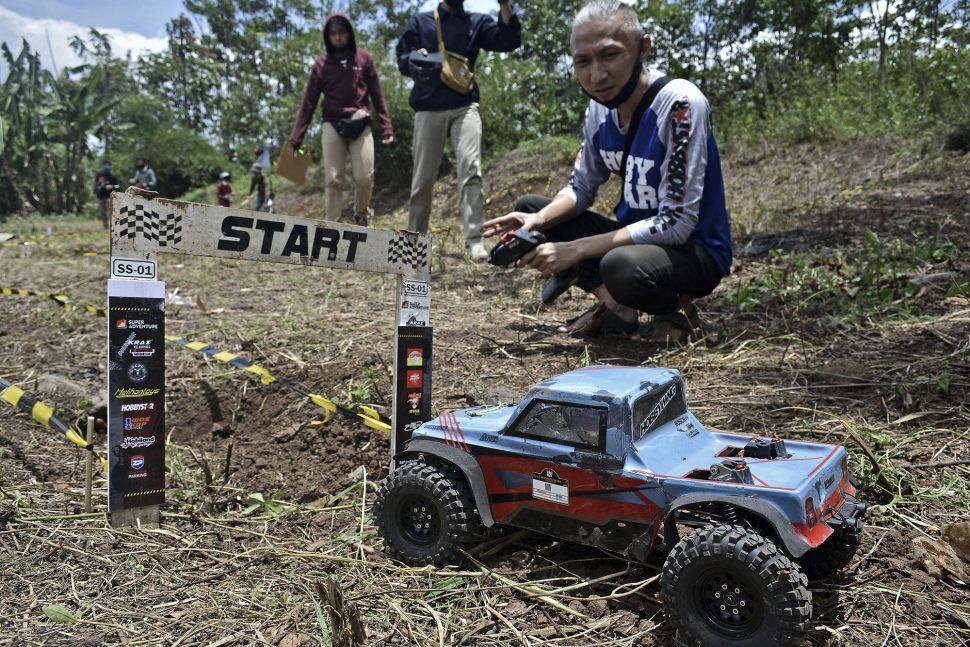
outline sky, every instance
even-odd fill
[[[0,0],[0,42],[5,42],[15,55],[20,52],[22,39],[26,39],[33,50],[40,53],[42,65],[48,69],[59,69],[76,65],[81,62],[67,44],[72,35],[86,36],[90,26],[110,35],[113,54],[122,58],[129,50],[135,58],[141,53],[162,51],[166,45],[165,24],[182,11],[182,0],[156,0],[135,4],[127,0]],[[466,10],[494,13],[498,10],[498,0],[466,0]],[[426,0],[424,9],[433,6],[435,0]],[[5,76],[0,68],[0,78]]]

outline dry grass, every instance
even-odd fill
[[[510,530],[473,549],[462,563],[446,569],[404,568],[384,556],[369,513],[376,485],[387,469],[387,437],[340,420],[321,428],[308,424],[320,411],[284,389],[172,345],[168,346],[168,500],[161,530],[111,530],[101,513],[82,515],[82,453],[23,415],[0,408],[0,645],[340,645],[324,593],[331,579],[343,593],[345,625],[358,613],[368,645],[623,646],[673,644],[657,597],[660,556],[642,565],[523,531]],[[556,323],[586,307],[576,292],[550,308],[536,307],[539,284],[530,273],[477,267],[464,260],[455,218],[442,223],[434,241],[435,408],[439,411],[484,401],[517,397],[534,381],[588,362],[677,366],[685,375],[692,408],[711,427],[845,443],[873,510],[861,551],[844,578],[813,585],[815,614],[811,645],[960,645],[970,640],[970,612],[965,585],[950,571],[927,569],[914,541],[938,542],[942,526],[968,518],[970,462],[970,300],[943,284],[872,309],[867,318],[760,295],[742,311],[735,293],[782,266],[800,281],[814,265],[798,259],[824,248],[845,250],[849,261],[859,258],[864,228],[905,241],[905,229],[931,220],[960,248],[943,270],[968,275],[967,159],[928,160],[917,174],[908,163],[846,194],[856,181],[817,188],[828,167],[864,166],[860,153],[846,146],[818,162],[809,148],[730,160],[733,194],[742,212],[761,210],[763,221],[746,221],[747,240],[797,229],[804,248],[786,247],[784,255],[741,257],[736,273],[704,305],[711,333],[707,343],[670,351],[630,340],[578,340],[553,333]],[[381,276],[224,262],[198,258],[162,257],[160,273],[170,289],[205,305],[169,307],[168,332],[216,344],[343,402],[368,401],[388,412],[393,280]],[[103,388],[103,323],[82,311],[68,312],[40,299],[0,296],[0,374],[73,417],[81,400],[98,400]],[[66,293],[79,302],[104,303],[107,239],[91,227],[69,223],[79,234],[23,246],[0,245],[0,285]],[[514,188],[553,183],[528,164],[515,160],[492,170],[493,210],[506,209]],[[437,193],[440,212],[452,213],[451,181]],[[402,227],[403,211],[380,214],[378,226]],[[822,207],[815,192],[841,196]],[[793,204],[775,205],[781,185]],[[71,253],[82,247],[102,252],[94,258]],[[872,144],[865,154],[877,158],[884,144]],[[765,184],[766,175],[789,180]]]

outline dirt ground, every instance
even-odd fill
[[[530,271],[473,265],[463,255],[453,182],[446,178],[436,187],[432,307],[435,412],[515,398],[540,379],[589,363],[672,366],[684,372],[691,406],[701,420],[717,428],[846,444],[871,511],[860,552],[842,577],[815,583],[811,645],[970,645],[969,563],[960,561],[940,535],[946,525],[970,519],[970,254],[970,158],[901,149],[894,141],[872,141],[829,147],[755,147],[730,152],[725,161],[737,256],[732,275],[701,305],[709,332],[705,341],[674,350],[629,338],[576,339],[556,332],[557,325],[588,307],[588,298],[574,290],[549,308],[540,305],[542,282]],[[388,436],[339,417],[324,425],[311,424],[323,411],[280,384],[264,386],[252,375],[170,343],[166,348],[168,491],[160,530],[115,530],[106,525],[104,480],[95,481],[95,513],[83,514],[83,452],[0,401],[0,645],[330,645],[333,631],[320,588],[334,580],[360,615],[368,645],[675,645],[660,605],[657,581],[662,554],[644,565],[526,532],[507,532],[476,548],[465,562],[449,569],[407,569],[385,557],[370,514],[376,482],[388,472]],[[159,272],[170,294],[166,331],[228,350],[341,403],[369,403],[390,416],[394,278],[380,275],[162,255]],[[105,320],[40,297],[0,296],[0,376],[54,407],[67,422],[104,402]],[[67,294],[74,302],[105,306],[108,237],[91,222],[50,219],[0,222],[0,230],[22,236],[0,245],[0,287]],[[568,178],[569,159],[542,159],[514,152],[486,170],[489,215],[503,214],[521,192],[554,193]],[[391,187],[379,195],[376,227],[400,229],[406,224],[405,200]],[[278,197],[278,213],[318,217],[323,196],[292,192]],[[600,201],[604,212],[616,197],[614,186]]]

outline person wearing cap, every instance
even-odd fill
[[[713,132],[710,104],[701,91],[687,80],[673,79],[645,65],[651,49],[651,38],[643,33],[634,8],[617,0],[591,0],[574,16],[571,39],[572,60],[578,82],[590,99],[584,123],[584,138],[569,185],[552,199],[530,195],[520,198],[513,212],[485,223],[485,236],[500,235],[518,228],[543,232],[548,240],[522,258],[521,263],[553,279],[542,294],[548,304],[573,283],[595,297],[597,304],[562,328],[566,332],[586,336],[615,332],[629,334],[638,332],[640,311],[654,316],[646,336],[660,343],[680,343],[702,331],[694,300],[710,294],[731,269],[732,245],[719,153]],[[590,210],[599,189],[614,173],[621,178],[621,198],[614,210],[615,220]]]
[[[129,180],[129,184],[145,190],[156,191],[157,180],[154,170],[149,166],[145,157],[138,157],[136,160],[136,168],[134,176]]]
[[[219,173],[219,178],[217,184],[217,197],[219,205],[223,207],[230,207],[234,196],[230,181],[230,173],[224,171]]]
[[[262,172],[261,164],[255,163],[251,167],[251,183],[249,191],[249,197],[256,193],[255,201],[253,207],[254,211],[262,211],[265,205],[267,200],[266,179]]]
[[[294,152],[300,149],[321,93],[324,97],[322,104],[322,147],[324,163],[326,218],[336,221],[341,220],[344,202],[342,182],[346,157],[350,156],[355,187],[353,217],[355,224],[368,225],[372,212],[370,203],[374,180],[374,144],[371,128],[372,110],[376,112],[384,146],[394,142],[394,134],[389,112],[372,55],[366,50],[357,46],[353,26],[348,16],[342,13],[333,13],[326,20],[323,31],[325,52],[318,57],[311,71],[290,140]]]
[[[482,224],[484,209],[481,164],[482,125],[479,108],[480,95],[477,83],[473,82],[468,93],[459,92],[442,82],[438,72],[427,77],[420,66],[412,64],[413,59],[439,51],[438,23],[445,51],[467,58],[468,71],[473,72],[480,50],[510,52],[521,46],[521,24],[508,0],[499,0],[498,20],[489,15],[464,11],[463,0],[443,0],[435,10],[422,12],[411,17],[396,47],[399,71],[415,81],[408,100],[415,113],[412,154],[413,166],[409,208],[409,229],[423,233],[428,231],[431,209],[433,184],[437,178],[446,140],[450,137],[457,164],[460,212],[463,220],[464,238],[469,256],[477,262],[488,258],[482,242]]]

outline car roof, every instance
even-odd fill
[[[679,379],[680,373],[676,369],[662,368],[630,367],[603,365],[592,365],[555,376],[538,383],[530,389],[530,393],[537,392],[550,395],[579,396],[598,396],[597,399],[608,399],[615,402],[653,389],[674,379]]]

